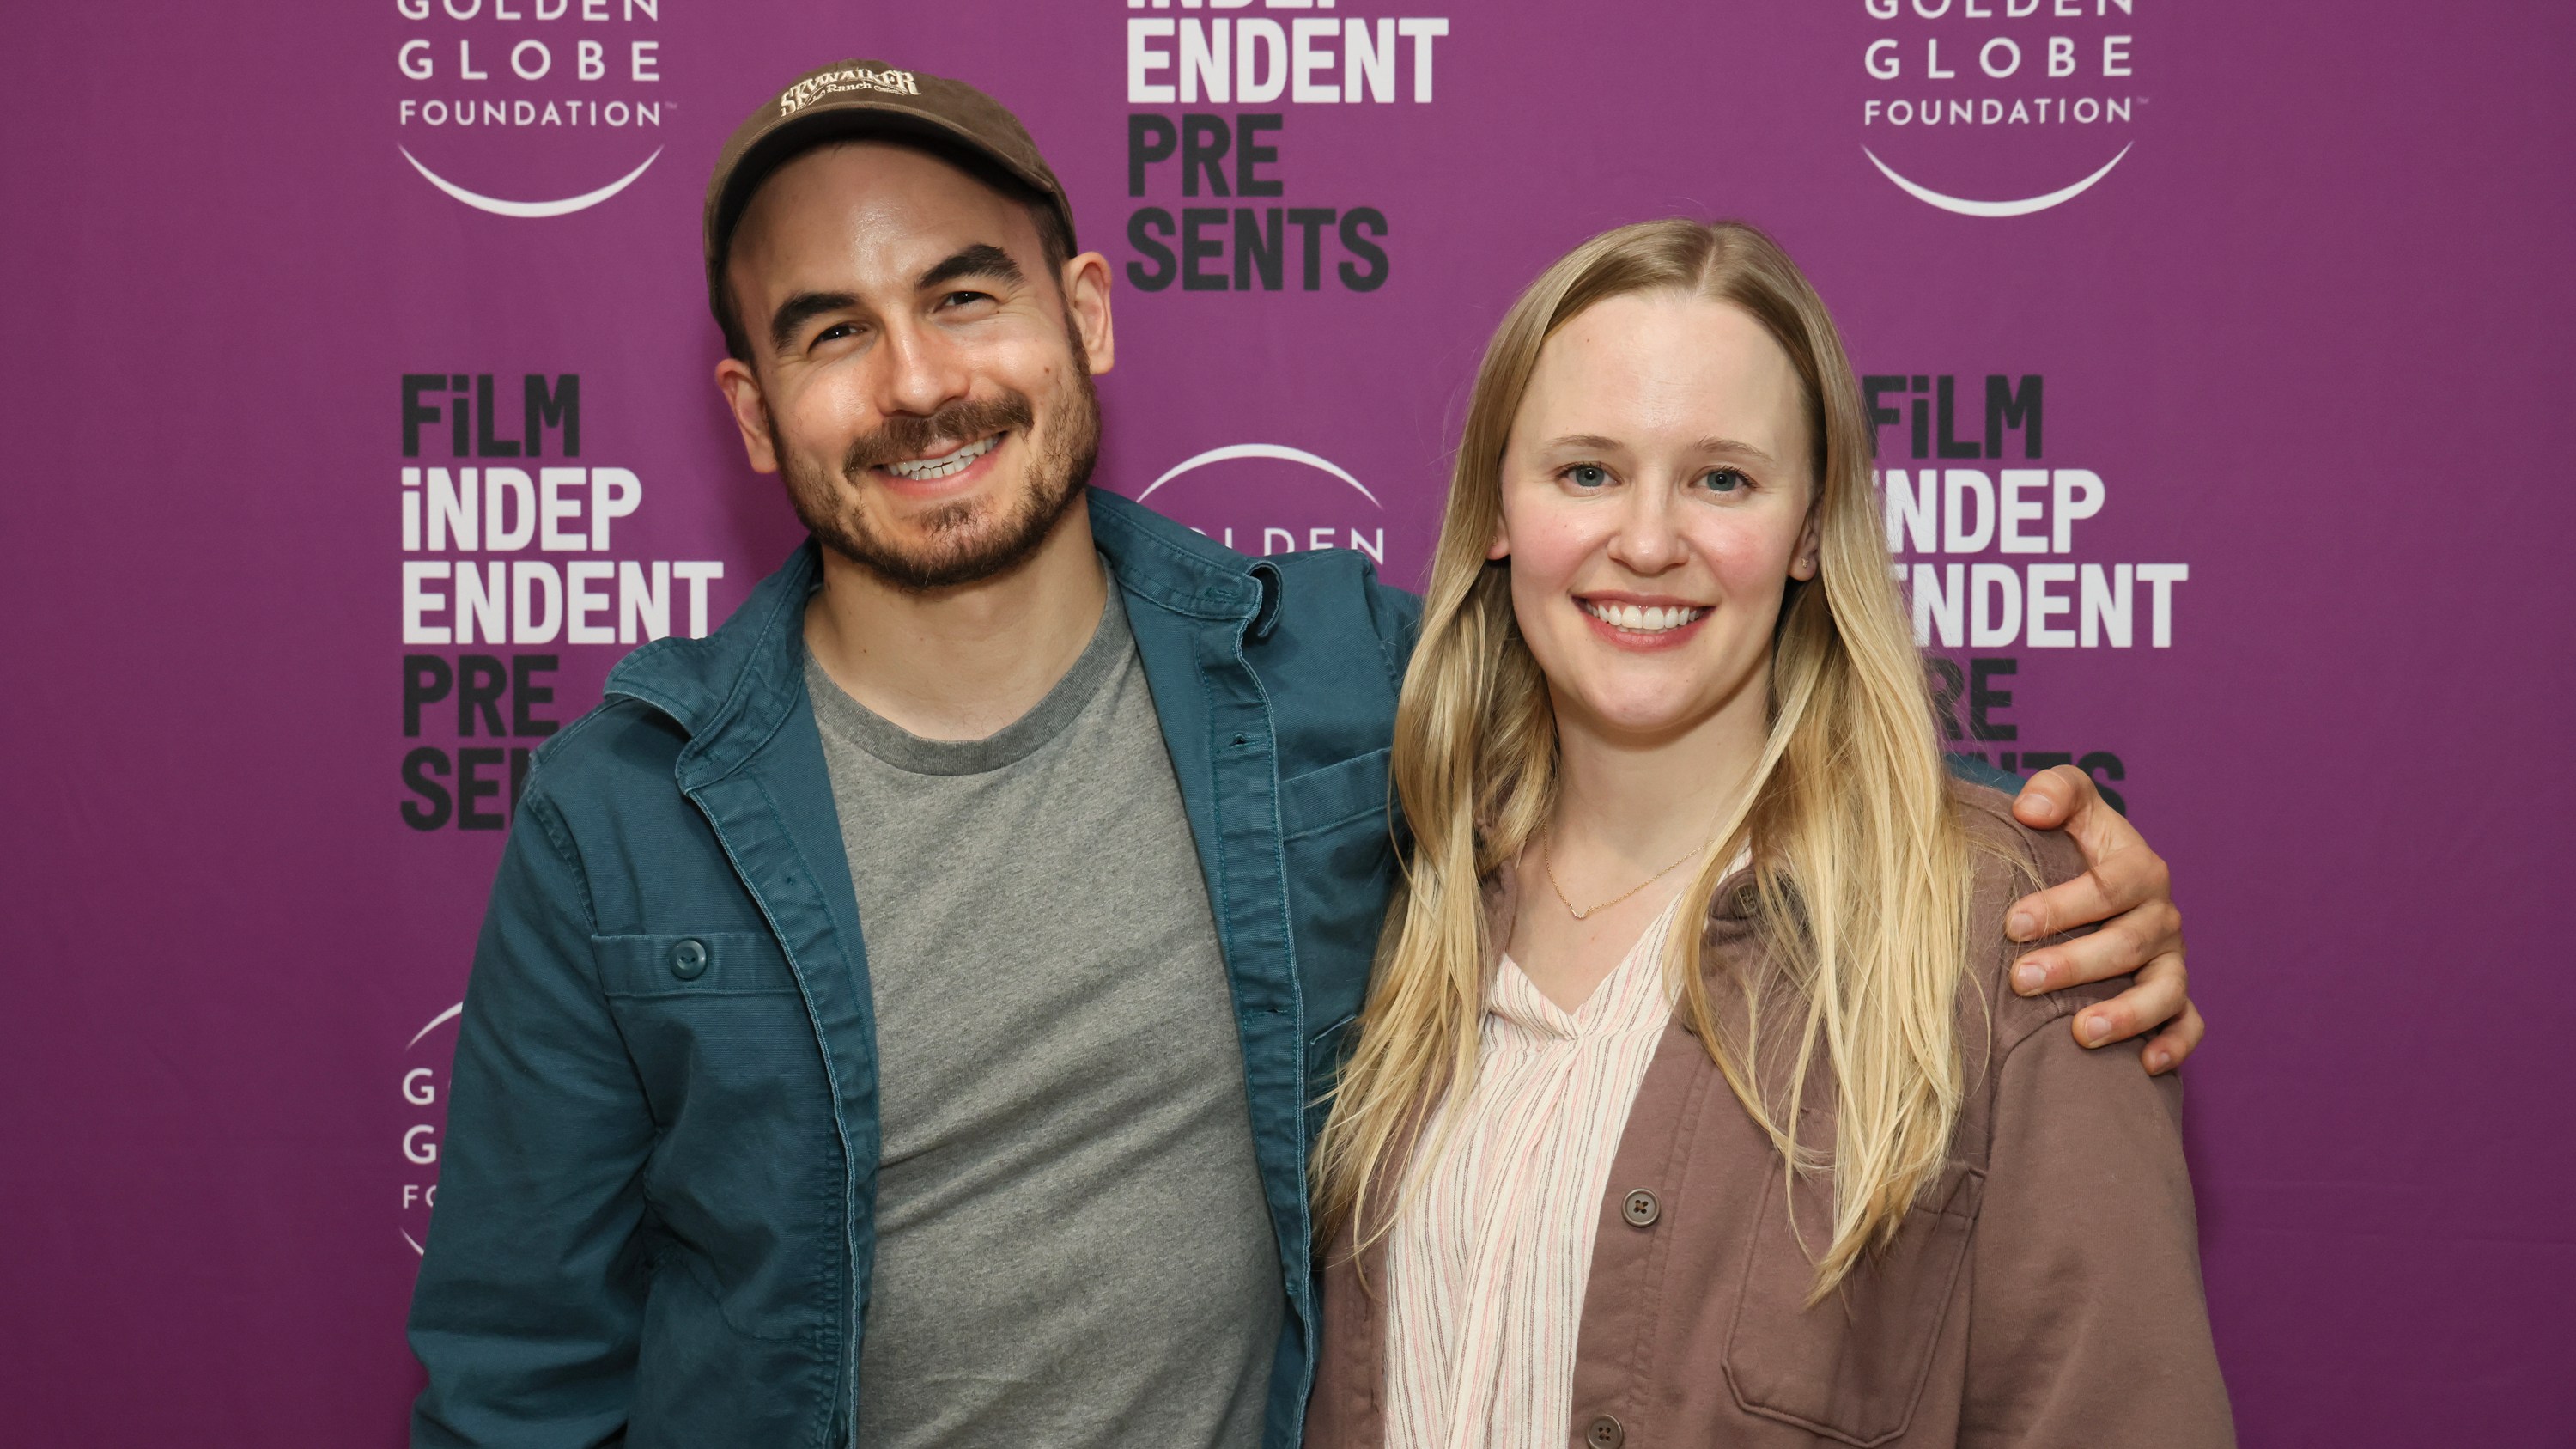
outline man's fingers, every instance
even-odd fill
[[[2148,1042],[2142,1053],[2142,1060],[2150,1075],[2162,1074],[2174,1069],[2197,1048],[2205,1035],[2206,1025],[2196,1005],[2186,1002],[2184,1011]]]
[[[2014,963],[2011,981],[2018,994],[2031,995],[2082,985],[2136,972],[2165,956],[2179,961],[2183,947],[2179,912],[2167,901],[2155,900],[2112,919],[2099,930],[2026,953]]]
[[[2089,864],[2112,852],[2142,842],[2142,837],[2120,812],[2111,808],[2101,795],[2096,780],[2071,765],[2057,765],[2032,775],[2014,801],[2014,817],[2033,829],[2064,829],[2077,841]]]
[[[2024,824],[2036,829],[2055,829],[2066,823],[2075,810],[2089,798],[2099,798],[2091,778],[2070,766],[2057,766],[2037,773],[2025,782],[2014,803],[2014,815]]]
[[[2015,902],[2006,914],[2006,932],[2013,941],[2033,941],[2090,923],[2102,923],[2094,933],[2031,952],[2014,964],[2011,984],[2026,996],[2137,972],[2135,982],[2118,996],[2079,1011],[2069,1022],[2078,1042],[2090,1048],[2154,1032],[2142,1049],[2142,1061],[2150,1074],[2170,1071],[2199,1046],[2206,1024],[2188,998],[2179,912],[2171,903],[2169,870],[2128,821],[2104,802],[2089,774],[2059,765],[2032,777],[2014,803],[2015,818],[2033,829],[2063,828],[2078,847],[2088,868],[2079,876]]]
[[[2135,982],[2119,995],[2080,1011],[2071,1026],[2079,1043],[2091,1048],[2132,1038],[2182,1016],[2189,1008],[2181,959],[2178,954],[2160,957],[2139,972]]]
[[[2105,922],[2153,902],[2170,908],[2170,875],[2160,856],[2141,845],[2089,861],[2089,869],[2063,883],[2017,900],[2007,913],[2006,930],[2011,940],[2034,940],[2092,922]]]

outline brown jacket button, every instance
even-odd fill
[[[1592,1418],[1586,1428],[1584,1442],[1588,1449],[1620,1449],[1625,1440],[1624,1428],[1616,1418],[1605,1413]]]
[[[1650,1190],[1637,1189],[1627,1195],[1621,1208],[1627,1223],[1640,1228],[1648,1227],[1657,1221],[1660,1212],[1657,1198]]]

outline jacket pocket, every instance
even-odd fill
[[[805,1445],[832,1442],[821,1437],[834,1408],[830,1387],[839,1379],[831,1362],[834,1336],[818,1330],[835,1320],[827,1304],[793,1332],[762,1337],[746,1335],[725,1317],[719,1300],[711,1296],[705,1274],[677,1261],[658,1264],[648,1297],[633,1375],[623,1449],[702,1449],[716,1445]]]
[[[844,1167],[826,1074],[812,1021],[781,949],[767,932],[697,932],[592,937],[592,953],[605,993],[658,1129],[640,1181],[651,1214],[667,1238],[656,1265],[656,1294],[675,1273],[693,1278],[728,1327],[750,1338],[787,1339],[806,1332],[833,1313],[834,1291],[821,1266],[840,1260]]]
[[[1887,1442],[1905,1432],[1928,1377],[1969,1247],[1982,1194],[1983,1172],[1953,1162],[1908,1216],[1896,1240],[1883,1251],[1865,1256],[1831,1294],[1810,1307],[1806,1301],[1815,1280],[1814,1258],[1831,1242],[1831,1185],[1801,1182],[1793,1210],[1781,1181],[1771,1180],[1748,1252],[1743,1286],[1727,1340],[1724,1370],[1739,1408],[1862,1449]]]
[[[697,933],[593,936],[590,943],[605,995],[612,999],[795,993],[797,986],[773,937],[766,932],[701,932]]]
[[[1281,782],[1280,791],[1281,846],[1286,866],[1291,927],[1306,1022],[1331,1024],[1308,1038],[1310,1079],[1338,1054],[1347,1023],[1360,1009],[1395,870],[1387,790],[1389,750],[1379,749]]]
[[[1391,809],[1388,778],[1391,749],[1383,748],[1289,778],[1281,783],[1281,830],[1283,839],[1292,842],[1372,819],[1383,837]]]

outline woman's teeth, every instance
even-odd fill
[[[1695,622],[1711,611],[1706,608],[1681,606],[1659,607],[1598,603],[1583,601],[1581,605],[1587,613],[1613,627],[1632,632],[1661,632],[1682,627]]]
[[[997,434],[977,442],[968,444],[941,456],[886,464],[887,471],[912,481],[931,481],[949,476],[966,468],[998,444],[1002,435]]]

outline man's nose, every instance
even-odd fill
[[[972,378],[959,349],[936,329],[913,325],[899,325],[887,328],[881,384],[884,411],[927,416],[971,393]]]

